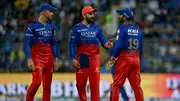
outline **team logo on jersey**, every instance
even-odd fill
[[[81,69],[80,69],[76,71],[78,72],[76,73],[83,73]]]
[[[81,32],[81,35],[85,37],[96,37],[96,32]]]
[[[137,36],[138,34],[138,30],[136,29],[128,29],[128,35],[133,35]]]
[[[52,30],[42,30],[44,31],[39,31],[39,35],[46,36],[52,36]]]
[[[134,29],[128,29],[128,33],[138,33],[138,30]]]
[[[99,72],[99,68],[97,66],[94,72]]]

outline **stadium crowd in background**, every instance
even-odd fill
[[[68,47],[69,39],[69,34],[70,28],[76,24],[81,21],[81,15],[80,13],[83,6],[87,4],[99,9],[99,11],[97,14],[97,20],[104,28],[106,36],[110,35],[105,27],[108,23],[112,21],[111,11],[113,7],[123,8],[127,7],[132,9],[135,13],[134,20],[144,32],[144,52],[141,64],[141,72],[155,72],[153,73],[161,72],[180,72],[180,16],[180,0],[1,0],[0,7],[0,56],[0,70],[3,72],[28,72],[27,64],[25,59],[24,46],[24,41],[25,29],[30,22],[38,18],[38,8],[41,3],[48,2],[59,9],[55,12],[54,22],[56,26],[58,46],[60,50],[60,56],[62,68],[58,71],[63,72],[73,72],[74,70],[71,66],[71,61],[69,57],[69,45]]]

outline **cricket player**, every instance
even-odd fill
[[[32,21],[34,22],[30,23],[26,31],[26,35],[25,33],[26,39],[25,43],[26,51],[26,56],[28,60],[28,68],[32,70],[32,82],[28,89],[26,97],[26,101],[33,101],[35,95],[38,89],[41,84],[41,80],[43,83],[43,94],[42,101],[50,101],[51,89],[51,85],[53,68],[55,70],[59,69],[58,68],[58,63],[59,61],[58,56],[59,58],[58,50],[56,44],[56,40],[55,25],[51,22],[53,14],[53,11],[57,10],[49,4],[45,3],[40,6],[40,15],[37,21]]]
[[[99,91],[100,71],[100,56],[99,41],[104,48],[111,48],[113,45],[111,41],[109,40],[107,41],[105,37],[102,29],[101,26],[95,23],[94,24],[95,18],[95,12],[97,12],[97,9],[95,9],[90,6],[86,6],[82,9],[81,13],[82,13],[83,20],[72,28],[70,42],[70,50],[72,61],[73,67],[77,68],[76,69],[76,85],[77,87],[80,100],[81,101],[87,101],[86,94],[86,89],[85,91],[87,80],[89,79],[90,84],[91,100],[92,101],[99,101]]]
[[[112,96],[111,100],[114,101],[118,101],[119,99],[119,90],[123,85],[127,77],[129,81],[135,94],[136,101],[144,101],[143,92],[140,86],[141,79],[140,76],[140,57],[142,53],[143,49],[143,37],[142,32],[136,25],[132,24],[133,17],[133,13],[131,9],[125,8],[126,9],[116,10],[117,14],[119,14],[120,21],[125,23],[123,25],[119,27],[117,31],[118,33],[115,45],[114,46],[114,50],[110,60],[108,64],[106,69],[109,71],[111,66],[114,64],[114,75],[112,87],[111,92],[112,92]]]

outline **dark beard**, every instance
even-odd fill
[[[94,23],[95,19],[95,17],[86,17],[86,21],[89,25],[90,24]]]
[[[124,16],[121,18],[119,18],[120,23],[123,24],[125,20]]]

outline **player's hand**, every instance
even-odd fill
[[[80,65],[78,61],[75,59],[73,59],[72,62],[73,67],[77,69],[80,69]]]
[[[29,58],[28,61],[28,67],[30,70],[34,70],[35,67],[33,62],[31,58]]]
[[[109,39],[105,45],[106,48],[112,48],[113,46],[113,44],[112,39]]]
[[[109,72],[110,72],[112,64],[112,62],[110,60],[106,66],[106,71]]]
[[[114,57],[111,57],[111,59],[106,66],[106,71],[109,72],[110,72],[111,68],[114,64],[118,58],[115,59]]]
[[[53,71],[57,71],[59,68],[59,59],[57,58],[55,58],[54,65],[53,69],[55,70]]]

